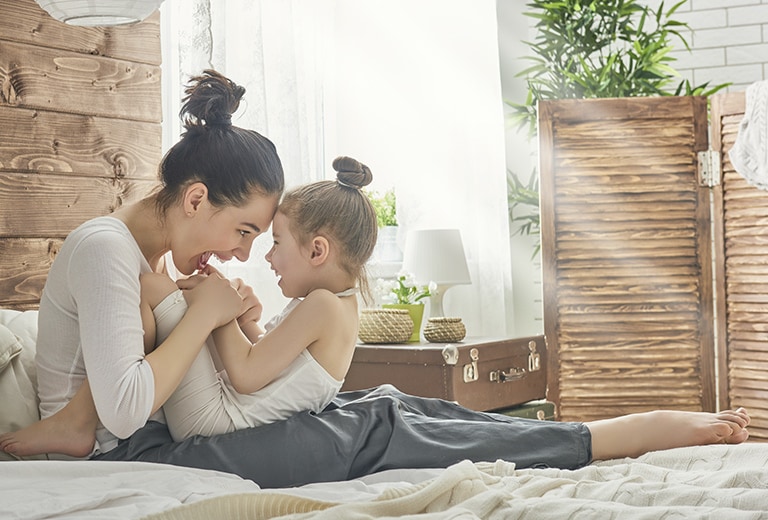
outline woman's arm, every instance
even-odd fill
[[[151,352],[146,357],[155,375],[155,391],[154,408],[159,409],[177,387],[197,356],[203,344],[212,331],[223,323],[233,322],[241,307],[241,298],[228,280],[214,273],[206,277],[193,288],[185,291],[184,298],[187,303],[187,311],[168,337]],[[151,307],[155,307],[166,296],[176,290],[176,284],[164,275],[151,273],[142,277],[142,297]]]
[[[229,281],[237,291],[242,299],[241,311],[237,318],[237,323],[251,344],[257,342],[264,333],[264,329],[258,324],[262,316],[263,308],[262,304],[251,287],[239,278],[235,278]],[[219,271],[210,265],[208,265],[204,268],[203,273],[178,280],[176,283],[178,287],[184,290],[193,288],[209,275],[215,273],[223,277]]]
[[[76,304],[80,340],[85,372],[90,384],[95,406],[102,424],[115,435],[122,438],[128,437],[145,424],[151,414],[157,411],[175,388],[196,356],[205,340],[214,328],[235,318],[239,310],[240,298],[227,281],[219,278],[194,293],[188,314],[173,335],[152,353],[145,356],[143,345],[143,331],[141,321],[139,275],[144,264],[140,253],[132,241],[126,239],[125,234],[110,230],[93,233],[76,245],[67,271],[69,290]],[[212,293],[229,294],[231,299],[213,303],[205,296],[210,288]]]

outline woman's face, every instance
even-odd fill
[[[190,275],[206,265],[211,256],[215,256],[224,262],[236,258],[243,262],[248,259],[254,239],[269,228],[278,204],[278,195],[267,196],[255,193],[246,204],[240,207],[229,206],[218,209],[213,207],[205,198],[191,217],[188,213],[181,230],[182,239],[172,244],[172,254],[176,268],[185,275]]]

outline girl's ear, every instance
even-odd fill
[[[187,216],[193,216],[198,210],[202,202],[206,201],[208,192],[207,186],[201,182],[196,182],[191,184],[185,189],[183,201],[183,208]]]
[[[327,260],[330,250],[330,245],[328,240],[322,236],[315,236],[310,243],[310,263],[313,265],[318,266],[322,264]]]

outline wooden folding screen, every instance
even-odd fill
[[[751,439],[768,439],[768,192],[753,187],[733,169],[728,154],[738,134],[738,127],[745,110],[745,95],[741,92],[712,96],[712,147],[722,152],[722,182],[714,188],[715,267],[717,303],[717,342],[719,385],[719,402],[722,409],[738,406],[745,406],[752,415]]]
[[[591,420],[651,409],[715,410],[710,189],[699,184],[698,152],[708,149],[706,99],[700,97],[551,100],[539,104],[540,173],[544,312],[544,326],[549,348],[548,397],[557,403],[560,420]]]
[[[122,204],[140,199],[155,185],[157,165],[161,156],[161,95],[160,72],[161,54],[159,12],[141,23],[126,27],[102,28],[73,27],[53,19],[32,0],[1,0],[0,5],[0,307],[20,309],[36,308],[51,263],[64,237],[75,227],[89,218],[111,212]]]
[[[550,101],[539,104],[542,246],[544,271],[545,331],[549,345],[548,396],[557,403],[560,420],[587,420],[652,409],[710,410],[746,406],[752,415],[751,439],[768,440],[768,193],[749,185],[734,169],[728,157],[745,109],[744,92],[712,96],[710,124],[704,97],[680,97]]]

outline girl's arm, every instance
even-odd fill
[[[251,287],[239,278],[235,278],[229,281],[237,291],[242,299],[242,304],[240,313],[237,318],[237,323],[251,344],[257,342],[264,333],[264,329],[258,324],[262,316],[263,306]],[[193,288],[208,276],[215,273],[223,277],[220,271],[208,264],[201,274],[194,275],[177,281],[178,287],[185,290]]]
[[[316,290],[311,293],[271,331],[253,345],[240,330],[235,322],[214,331],[213,336],[219,355],[234,388],[238,393],[247,394],[257,391],[271,382],[298,357],[302,351],[319,342],[342,346],[354,342],[343,323],[343,311],[339,298],[327,290]],[[335,377],[334,373],[323,365]]]

